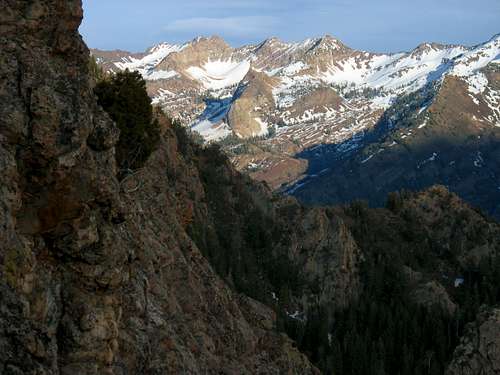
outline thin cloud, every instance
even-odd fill
[[[199,17],[175,20],[164,28],[168,32],[186,33],[213,34],[219,34],[236,37],[254,36],[264,34],[272,30],[278,24],[278,19],[271,16],[245,16],[241,17],[225,17],[221,18]]]

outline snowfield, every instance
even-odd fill
[[[225,138],[231,134],[231,130],[228,125],[223,122],[219,124],[215,124],[208,120],[204,120],[194,125],[191,130],[196,132],[200,134],[205,140],[211,142],[220,140]]]
[[[157,71],[154,71],[149,74],[145,77],[145,79],[150,80],[156,80],[169,79],[175,77],[179,75],[180,74],[175,71],[166,71],[161,70]]]
[[[231,86],[236,85],[241,82],[248,72],[250,68],[250,62],[246,60],[239,62],[234,62],[230,60],[224,61],[218,60],[216,61],[209,61],[201,67],[192,66],[186,69],[187,73],[194,79],[199,80],[203,84],[206,89],[213,90],[219,90]]]

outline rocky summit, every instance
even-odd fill
[[[81,0],[2,0],[0,16],[0,335],[0,373],[8,375],[249,374],[443,374],[498,374],[500,353],[497,306],[500,300],[500,225],[440,185],[418,193],[391,193],[384,208],[371,208],[361,202],[335,207],[304,207],[292,196],[275,194],[265,185],[238,171],[217,144],[200,144],[182,127],[157,111],[155,120],[159,130],[154,149],[138,169],[122,171],[117,164],[117,146],[124,133],[98,103],[95,78],[89,72],[90,53],[77,31],[83,16]],[[263,108],[277,110],[274,87],[286,83],[286,75],[265,73],[264,69],[279,69],[291,54],[308,54],[307,64],[323,64],[324,56],[350,55],[352,51],[331,36],[290,46],[275,39],[234,52],[220,38],[198,39],[185,46],[159,45],[146,53],[130,56],[121,50],[105,55],[138,70],[152,82],[178,84],[185,96],[170,107],[188,122],[194,105],[206,106],[243,127],[231,126],[242,137],[268,128],[266,119],[255,120],[253,99]],[[308,97],[297,99],[301,106],[316,111],[322,103],[334,103],[335,112],[350,108],[340,93],[320,86]],[[196,102],[188,96],[202,87],[223,90],[230,85],[237,91],[233,96]],[[275,57],[271,63],[234,60],[249,53]],[[445,118],[450,115],[437,98],[434,111]],[[451,78],[442,85],[463,85],[464,80]],[[181,78],[187,74],[197,78],[186,87]],[[246,120],[255,126],[254,131],[245,127]],[[451,88],[447,95],[461,95]],[[180,70],[189,64],[188,74]]]

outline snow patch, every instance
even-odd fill
[[[283,67],[279,67],[269,70],[265,71],[265,73],[269,76],[292,76],[297,74],[303,70],[304,70],[310,67],[307,64],[302,61],[298,61]]]
[[[232,132],[228,125],[226,123],[222,122],[218,124],[215,124],[208,120],[204,120],[192,126],[191,130],[196,132],[200,134],[205,140],[209,142],[213,141],[217,141],[225,138],[231,134]]]
[[[438,155],[438,153],[436,152],[434,152],[431,157],[430,157],[417,165],[417,169],[419,169],[424,165],[428,163],[433,162],[437,159]]]
[[[367,162],[371,159],[372,159],[374,155],[373,154],[371,155],[365,159],[360,162],[363,164]]]
[[[253,136],[265,136],[269,134],[268,125],[269,124],[263,121],[258,117],[255,117],[254,119],[260,126],[260,130]]]
[[[207,90],[219,90],[240,83],[248,72],[250,68],[250,62],[246,60],[240,62],[236,62],[231,60],[216,60],[212,61],[210,60],[201,67],[190,67],[186,69],[187,73],[193,78],[201,82]]]
[[[418,129],[424,128],[427,124],[427,118],[422,124],[418,126]]]
[[[388,109],[392,104],[394,100],[394,96],[392,95],[380,95],[382,96],[377,96],[371,100],[372,106],[372,108]]]
[[[464,284],[464,278],[458,277],[460,278],[456,278],[454,282],[454,287],[457,288]]]
[[[427,110],[428,106],[425,106],[423,107],[419,110],[418,115],[419,115],[423,112]]]
[[[286,312],[287,316],[291,318],[292,319],[297,320],[303,322],[307,320],[305,314],[297,310],[293,313]]]
[[[500,35],[498,35],[486,43],[478,46],[468,51],[454,61],[454,65],[451,74],[458,76],[468,76],[473,74],[490,63],[498,59],[500,52]]]
[[[175,77],[179,75],[180,74],[175,71],[171,71],[160,70],[156,71],[153,71],[145,76],[144,79],[153,81],[156,80],[164,80],[169,79]]]
[[[479,150],[476,154],[476,157],[474,161],[474,166],[478,168],[480,168],[484,166],[484,160],[480,151]]]
[[[473,94],[477,95],[483,93],[488,86],[488,80],[484,74],[480,72],[470,76],[465,79],[468,84],[468,91]]]

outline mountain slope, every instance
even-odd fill
[[[332,203],[349,201],[353,199],[366,199],[377,206],[383,203],[388,192],[403,188],[413,190],[418,190],[437,183],[444,184],[467,201],[497,217],[500,213],[500,176],[498,172],[500,135],[500,129],[497,125],[498,102],[496,101],[498,82],[497,68],[491,66],[477,74],[488,78],[489,85],[482,91],[472,92],[468,82],[463,79],[452,76],[446,78],[430,103],[426,94],[406,98],[390,109],[376,127],[378,129],[355,145],[347,156],[339,146],[325,146],[321,157],[311,156],[316,150],[303,153],[302,157],[310,158],[311,175],[318,170],[329,169],[319,177],[305,179],[293,193],[306,202]]]

